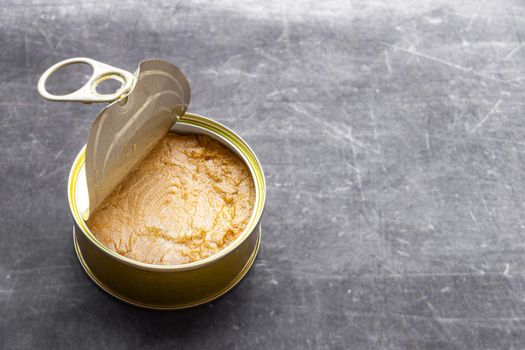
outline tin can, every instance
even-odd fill
[[[82,215],[85,209],[87,200],[87,189],[85,173],[85,146],[79,153],[72,166],[68,183],[68,197],[70,209],[74,220],[73,233],[75,250],[82,266],[90,278],[101,288],[113,296],[125,302],[144,308],[167,310],[181,309],[204,304],[222,296],[238,284],[247,273],[254,261],[259,248],[261,237],[261,226],[260,222],[265,203],[266,188],[264,174],[260,163],[255,154],[246,142],[232,131],[216,121],[196,114],[186,113],[170,130],[182,134],[201,134],[209,136],[227,147],[244,161],[252,175],[255,188],[255,201],[252,215],[247,226],[237,239],[217,253],[205,259],[187,264],[168,266],[148,264],[133,260],[118,254],[99,242],[86,225]]]

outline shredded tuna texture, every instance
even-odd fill
[[[240,158],[218,142],[204,135],[181,135],[169,133],[103,203],[88,220],[87,225],[98,240],[114,251],[129,258],[146,263],[167,265],[184,264],[200,260],[215,254],[237,238],[247,225],[251,216],[255,199],[254,183],[248,168]]]

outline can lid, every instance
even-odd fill
[[[90,128],[86,150],[86,161],[85,165],[89,202],[89,211],[83,214],[86,219],[134,168],[155,146],[166,134],[177,120],[186,113],[190,100],[190,87],[185,75],[174,65],[164,60],[146,60],[141,62],[135,74],[86,58],[75,58],[60,62],[49,68],[41,77],[38,84],[38,91],[44,98],[54,101],[74,101],[88,103],[113,101],[99,112]],[[83,87],[71,94],[59,96],[50,94],[45,88],[45,83],[48,77],[60,68],[75,63],[87,63],[93,67],[93,75]],[[123,85],[115,93],[108,95],[98,93],[96,88],[103,80],[114,79],[121,81]]]

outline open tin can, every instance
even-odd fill
[[[70,210],[74,220],[73,233],[75,250],[82,266],[90,278],[101,288],[118,299],[134,305],[147,308],[169,310],[186,308],[206,303],[221,296],[233,288],[247,273],[254,261],[259,248],[261,236],[261,227],[260,220],[264,209],[266,189],[264,174],[260,163],[255,154],[246,142],[234,132],[212,119],[189,113],[183,107],[168,131],[180,134],[197,134],[206,135],[222,144],[244,161],[252,176],[255,190],[255,200],[252,214],[246,227],[236,239],[219,252],[202,260],[180,265],[156,265],[143,263],[120,255],[104,245],[90,232],[85,220],[85,213],[89,210],[90,194],[88,190],[88,179],[86,175],[86,145],[79,153],[72,166],[68,182],[68,197]],[[105,65],[97,72],[100,62],[82,58],[63,61],[47,70],[39,83],[39,91],[44,98],[51,100],[92,102],[117,101],[112,104],[123,104],[135,86],[126,83],[125,78],[133,74]],[[94,69],[93,78],[76,95],[56,96],[49,94],[45,89],[45,81],[51,74],[62,66],[78,62],[90,64]],[[115,73],[123,83],[121,90],[110,96],[96,94],[96,84]]]

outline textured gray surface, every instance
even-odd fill
[[[521,39],[525,34],[525,6],[518,1],[369,1],[333,2],[274,0],[263,5],[252,2],[161,2],[147,7],[137,0],[77,3],[69,1],[1,1],[0,10],[0,345],[7,349],[39,348],[70,349],[146,347],[150,348],[355,349],[525,349],[525,117],[525,49]],[[60,59],[82,54],[132,71],[142,58],[157,57],[175,62],[188,76],[193,93],[190,111],[215,118],[240,133],[259,154],[267,175],[268,193],[262,250],[248,278],[229,295],[207,306],[177,313],[159,313],[140,310],[117,302],[95,287],[81,270],[74,254],[66,194],[67,171],[84,141],[97,106],[44,102],[34,90],[39,74]]]

